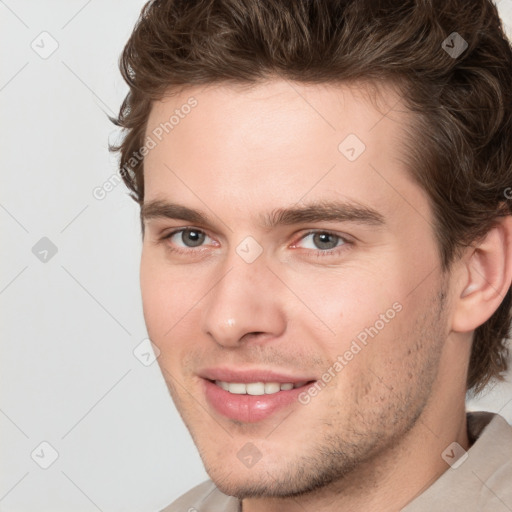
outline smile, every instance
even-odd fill
[[[246,394],[256,396],[276,394],[280,391],[286,391],[304,386],[307,382],[289,383],[267,382],[263,382],[241,383],[216,380],[215,384],[224,390],[230,393],[240,395]]]

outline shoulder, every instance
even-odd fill
[[[492,510],[499,510],[498,506],[502,506],[506,502],[509,511],[512,507],[512,427],[504,418],[497,414],[494,414],[491,421],[484,427],[480,439],[485,438],[485,442],[481,446],[481,460],[478,466],[478,474],[475,469],[474,474],[478,476],[483,484],[482,493],[489,494],[498,507]],[[470,448],[468,453],[472,453]]]
[[[453,461],[453,466],[448,468],[431,486],[404,508],[401,512],[421,512],[463,510],[467,512],[496,512],[500,510],[512,510],[512,426],[502,417],[497,414],[485,412],[477,412],[467,414],[468,426],[468,436],[474,442],[466,453]]]
[[[215,485],[211,480],[207,480],[188,491],[160,512],[239,512],[239,499],[223,494]]]

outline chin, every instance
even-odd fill
[[[290,498],[313,494],[317,491],[329,486],[342,486],[344,477],[352,472],[357,466],[354,461],[340,453],[336,453],[337,463],[333,463],[333,459],[326,458],[319,452],[318,457],[292,456],[287,459],[283,456],[269,460],[268,456],[264,457],[252,467],[247,469],[234,454],[231,464],[228,464],[229,457],[214,454],[210,457],[203,453],[201,455],[206,471],[211,479],[222,493],[242,499],[249,498]]]

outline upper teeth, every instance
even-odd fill
[[[267,394],[273,394],[280,391],[291,390],[291,389],[303,386],[306,382],[295,383],[297,384],[289,383],[283,383],[271,382],[265,383],[261,382],[247,383],[232,383],[216,380],[215,383],[223,389],[231,393],[236,394],[262,395]]]

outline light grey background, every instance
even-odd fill
[[[0,191],[0,220],[3,240],[0,273],[1,349],[0,368],[0,512],[157,511],[206,476],[195,448],[172,403],[156,363],[145,366],[151,361],[143,341],[147,336],[143,320],[138,281],[138,269],[141,247],[138,211],[122,183],[115,186],[100,201],[92,192],[108,182],[117,184],[116,159],[107,152],[107,140],[115,141],[117,132],[105,114],[115,115],[127,91],[116,66],[118,58],[145,1],[139,0],[31,0],[0,0],[0,125],[2,184]],[[512,423],[512,378],[508,383],[497,387],[484,397],[470,402],[471,408],[499,411]],[[512,35],[512,0],[500,0],[499,9]]]

